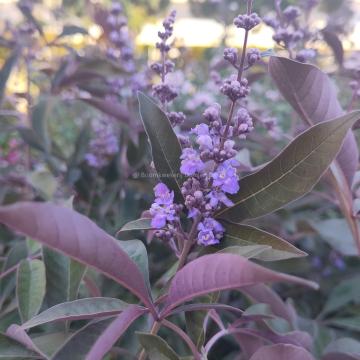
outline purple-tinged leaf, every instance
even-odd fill
[[[360,342],[354,339],[350,338],[340,338],[329,344],[324,351],[324,355],[322,360],[360,360]]]
[[[131,324],[147,310],[136,305],[132,305],[116,317],[109,318],[102,320],[92,322],[87,325],[78,331],[72,336],[68,340],[53,356],[51,360],[98,360],[103,358],[110,350]]]
[[[269,344],[270,342],[252,335],[253,334],[241,333],[235,333],[234,336],[235,340],[237,341],[240,346],[242,352],[245,356],[246,359],[250,359],[250,358],[258,349],[262,347],[266,344]]]
[[[263,284],[258,284],[251,286],[242,288],[242,292],[249,296],[252,299],[258,303],[265,303],[269,305],[274,315],[278,316],[286,320],[292,325],[294,319],[290,310],[278,294],[269,287]]]
[[[265,360],[263,359],[272,360],[315,360],[313,356],[308,352],[304,349],[300,347],[288,344],[277,344],[275,345],[265,346],[259,349],[249,360]]]
[[[269,71],[277,86],[284,97],[308,125],[315,124],[339,117],[345,113],[338,102],[335,88],[328,76],[314,65],[300,63],[292,60],[281,57],[271,57],[269,64]],[[359,152],[354,135],[350,129],[346,136],[342,147],[337,157],[338,162],[349,185],[351,185],[354,176],[358,166]]]
[[[12,338],[1,333],[0,334],[0,348],[1,352],[0,354],[1,358],[10,359],[28,359],[26,360],[35,359],[40,359],[39,354],[29,349],[25,346],[17,341],[12,339]]]
[[[6,334],[13,339],[24,345],[29,350],[33,351],[41,356],[41,358],[48,359],[48,358],[34,343],[27,333],[19,325],[13,324],[7,329]]]
[[[313,282],[290,275],[284,274],[267,269],[256,264],[240,256],[231,254],[215,254],[203,256],[191,262],[181,269],[174,277],[171,283],[165,307],[162,312],[163,315],[168,313],[179,304],[190,300],[198,296],[212,292],[223,290],[236,289],[246,286],[267,282],[280,281],[295,283],[317,289],[318,285]]]
[[[35,316],[21,326],[23,329],[27,329],[54,321],[64,321],[84,319],[92,319],[94,318],[115,315],[125,310],[130,305],[120,300],[112,298],[98,297],[100,298],[85,298],[56,305]]]
[[[208,310],[213,310],[211,309],[218,310],[228,311],[231,312],[236,313],[241,316],[244,312],[240,309],[229,305],[216,303],[195,303],[193,304],[188,304],[178,307],[172,311],[169,315],[180,314],[180,313],[197,311]]]
[[[86,265],[91,266],[124,286],[136,295],[154,312],[151,298],[144,279],[137,266],[121,248],[115,239],[106,233],[90,220],[84,216],[68,208],[49,203],[41,203],[21,202],[16,204],[0,207],[0,222],[30,237],[39,241],[47,246],[63,253]]]

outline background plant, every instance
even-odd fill
[[[95,45],[85,28],[66,24],[54,39],[48,39],[43,25],[35,18],[34,5],[28,2],[18,4],[25,20],[21,26],[8,25],[2,42],[8,54],[1,73],[2,85],[2,203],[0,221],[8,226],[1,229],[3,270],[1,274],[0,355],[10,358],[66,359],[76,353],[79,359],[124,358],[227,358],[260,359],[265,356],[306,359],[357,359],[359,354],[358,333],[358,238],[357,231],[358,161],[356,140],[350,129],[358,120],[357,104],[358,98],[356,55],[344,54],[337,29],[325,29],[332,34],[331,46],[338,65],[331,64],[329,76],[314,66],[246,47],[246,40],[239,52],[230,48],[208,51],[203,57],[213,56],[211,62],[191,57],[189,49],[181,49],[179,60],[169,55],[175,13],[167,20],[158,47],[162,56],[149,70],[145,60],[135,52],[125,15],[131,12],[129,5],[91,8],[92,16],[102,29],[103,36]],[[28,87],[22,94],[4,91],[10,72],[19,71],[26,76]],[[250,28],[258,22],[248,2],[246,15],[236,16],[235,22],[250,36]],[[88,37],[89,44],[80,50],[70,42],[74,33]],[[201,180],[201,173],[211,179],[197,189],[190,183]],[[316,45],[329,40],[316,29]],[[160,99],[160,107],[148,97],[153,89]],[[344,89],[338,102],[333,80]],[[218,141],[221,148],[227,141],[227,153],[214,152]],[[320,290],[314,291],[298,285],[318,287],[306,277],[320,284]],[[156,186],[154,205],[151,190],[158,181],[167,185]],[[228,182],[224,183],[221,170],[225,165]],[[321,54],[308,60],[322,64]],[[283,13],[289,4],[276,2]],[[180,73],[184,71],[182,87],[177,86]],[[142,123],[138,115],[138,89]],[[299,51],[310,44],[299,42]],[[257,11],[266,10],[254,1]],[[208,162],[215,162],[215,167],[205,168]],[[275,85],[289,104],[282,101]],[[120,229],[117,240],[110,236]],[[51,50],[51,62],[44,54]],[[304,21],[300,12],[296,21]]]

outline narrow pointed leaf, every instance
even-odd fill
[[[148,230],[152,229],[151,223],[151,219],[147,218],[142,218],[126,223],[118,232],[118,234],[124,232],[136,231],[143,230]]]
[[[135,320],[144,313],[144,309],[134,305],[129,307],[117,317],[113,317],[97,321],[90,323],[71,336],[61,349],[60,349],[53,355],[52,360],[66,360],[70,359],[75,360],[97,360],[102,359],[132,323]]]
[[[0,359],[4,359],[8,360],[13,359],[21,360],[30,359],[40,359],[39,355],[33,351],[27,348],[22,344],[1,333],[0,334]]]
[[[263,359],[272,360],[315,360],[313,356],[307,351],[304,348],[293,345],[287,344],[275,344],[277,345],[264,346],[254,353],[250,360],[265,360]]]
[[[6,334],[7,335],[13,339],[24,345],[27,348],[33,351],[39,355],[43,359],[48,359],[46,355],[35,345],[33,341],[27,333],[19,325],[15,324],[13,324],[7,329]]]
[[[146,248],[142,241],[134,239],[136,240],[118,241],[119,245],[126,253],[138,267],[141,272],[146,283],[150,290],[149,270],[148,257]]]
[[[179,360],[179,356],[176,353],[161,337],[147,333],[138,332],[137,335],[141,344],[144,348],[147,354],[151,360]]]
[[[170,189],[174,190],[178,201],[182,199],[181,190],[180,162],[181,148],[178,140],[166,115],[151,99],[139,91],[138,96],[140,107],[140,114],[151,145],[152,155],[155,167],[158,173],[160,181],[166,183]]]
[[[308,255],[288,242],[272,234],[254,227],[235,223],[223,222],[223,224],[226,230],[226,236],[225,240],[221,245],[222,247],[248,245],[262,245],[269,246],[269,249],[264,249],[261,253],[257,255],[258,259],[266,261],[274,261],[304,256]]]
[[[278,294],[269,287],[263,284],[259,284],[251,286],[242,288],[242,292],[244,293],[257,303],[265,303],[269,305],[273,314],[286,320],[291,324],[293,321],[293,319],[291,311]]]
[[[250,218],[256,218],[274,211],[299,198],[311,191],[338,152],[348,131],[360,118],[360,111],[356,111],[335,119],[315,125],[295,138],[277,157],[257,172],[243,178],[240,182],[240,191],[231,198],[234,203],[234,207],[226,208],[217,213],[217,217],[231,221],[238,222]]]
[[[271,57],[269,65],[269,71],[281,93],[284,97],[307,124],[314,124],[336,118],[344,114],[339,102],[338,102],[335,88],[328,76],[314,65],[300,63],[292,60],[280,57]],[[359,152],[354,135],[351,130],[348,129],[343,145],[338,155],[337,160],[350,186],[358,166]]]
[[[86,270],[86,266],[62,254],[47,247],[43,247],[43,257],[46,268],[46,280],[47,284],[46,295],[46,301],[48,306],[53,306],[63,302],[75,300],[77,297],[81,281]]]
[[[170,286],[163,314],[167,314],[173,308],[182,303],[204,294],[222,290],[237,289],[246,286],[267,282],[276,282],[283,281],[311,287],[316,289],[318,286],[313,282],[293,276],[273,271],[260,266],[240,256],[231,254],[214,254],[203,256],[191,262],[181,269],[174,277]]]
[[[36,260],[23,260],[20,264],[17,274],[17,296],[20,315],[23,322],[24,322],[36,315],[40,309],[45,295],[46,280],[45,275],[45,267],[43,262],[35,259]]]
[[[21,326],[24,329],[28,329],[40,325],[55,321],[68,320],[90,319],[98,317],[103,317],[117,314],[125,310],[129,305],[121,300],[112,298],[100,298],[86,298],[68,302],[59,304],[52,307],[32,318]]]
[[[6,84],[10,76],[12,70],[16,64],[17,61],[21,53],[21,49],[19,48],[15,48],[5,62],[3,66],[0,71],[0,106],[1,106],[5,92],[6,88]]]
[[[22,202],[12,205],[0,207],[0,222],[16,230],[41,242],[47,246],[65,254],[84,264],[91,266],[119,283],[137,295],[149,308],[153,310],[153,305],[144,279],[137,266],[121,248],[115,239],[111,237],[90,220],[84,216],[68,208],[49,203],[41,203]]]

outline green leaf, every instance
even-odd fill
[[[256,218],[272,212],[301,197],[311,191],[337,154],[348,131],[360,118],[360,111],[356,111],[332,120],[320,123],[310,128],[298,136],[274,159],[257,172],[241,179],[239,192],[230,198],[234,202],[234,206],[219,211],[216,217],[236,222],[251,218]]]
[[[150,290],[149,272],[148,263],[148,257],[146,248],[142,241],[134,239],[136,240],[119,241],[119,245],[121,246],[122,250],[126,252],[130,258],[134,261],[140,270]]]
[[[41,350],[44,354],[50,357],[51,357],[56,350],[63,344],[64,344],[71,335],[70,331],[66,333],[58,332],[59,333],[54,333],[46,334],[38,336],[32,338],[33,342],[37,348]]]
[[[61,33],[57,38],[59,38],[71,35],[80,34],[87,35],[88,33],[88,32],[85,28],[74,25],[64,25],[63,29]]]
[[[118,299],[110,298],[85,298],[59,304],[52,307],[32,318],[21,326],[24,330],[47,323],[55,321],[67,320],[84,319],[109,316],[119,313],[128,307],[128,304]]]
[[[21,49],[19,48],[15,48],[5,62],[1,70],[0,71],[0,106],[1,106],[5,92],[6,88],[6,84],[10,76],[11,72],[15,65],[21,53]]]
[[[326,323],[332,326],[338,327],[352,331],[360,332],[360,316],[355,316],[354,317],[338,318],[334,318]]]
[[[298,257],[306,256],[306,253],[305,253],[286,241],[274,235],[267,232],[251,226],[225,222],[222,222],[226,230],[225,237],[225,241],[220,242],[222,248],[228,247],[252,245],[263,245],[269,247],[264,249],[255,258],[265,261],[274,261]]]
[[[322,312],[323,315],[336,311],[340,309],[351,302],[360,303],[360,276],[356,276],[356,277],[346,280],[342,282],[334,288],[329,295],[326,303]]]
[[[26,178],[31,185],[47,200],[52,199],[56,190],[58,185],[56,179],[51,172],[44,168],[38,168],[28,174]]]
[[[217,252],[222,253],[230,253],[242,256],[248,258],[254,258],[261,259],[261,254],[271,249],[271,247],[266,245],[250,245],[238,246],[234,245],[236,246],[230,246],[226,247],[219,251]]]
[[[180,144],[166,115],[151,99],[139,91],[138,96],[140,107],[140,115],[150,142],[151,146],[152,155],[155,167],[159,176],[159,180],[163,182],[172,190],[174,190],[177,201],[183,199],[181,192],[182,177],[180,171],[180,157],[182,152]]]
[[[43,247],[43,257],[46,268],[46,280],[47,284],[46,295],[46,299],[48,306],[51,306],[76,299],[80,285],[82,279],[86,269],[86,267],[78,262],[60,253],[54,251],[46,247]]]
[[[147,333],[138,332],[137,334],[139,338],[141,344],[144,348],[150,359],[151,360],[179,360],[179,356],[176,353],[161,337]]]
[[[354,256],[358,254],[357,248],[350,230],[346,220],[342,219],[327,219],[329,220],[317,221],[309,221],[310,226],[319,233],[323,240],[324,240],[333,248],[342,254],[348,256]]]
[[[51,97],[40,100],[32,109],[31,114],[31,120],[32,128],[39,139],[43,145],[45,152],[49,153],[51,149],[51,142],[48,130],[47,122],[48,118],[51,113],[53,109],[54,103],[54,98]]]
[[[8,360],[13,359],[20,360],[39,359],[39,355],[32,351],[27,349],[23,345],[12,339],[11,339],[5,335],[0,333],[0,359]]]
[[[28,256],[28,252],[26,242],[22,241],[22,242],[17,243],[13,246],[9,252],[5,262],[0,273],[0,274],[13,267],[19,263]],[[0,280],[0,304],[4,300],[3,297],[6,293],[6,289],[9,287],[13,289],[15,288],[15,272],[5,277]]]
[[[17,129],[20,135],[24,142],[35,149],[39,150],[39,151],[43,152],[45,151],[45,147],[38,135],[37,135],[33,129],[25,127],[18,127]]]
[[[152,229],[151,223],[151,219],[147,218],[141,218],[127,223],[118,231],[118,235],[120,233],[133,231],[144,230],[148,230]]]
[[[20,264],[17,275],[17,296],[20,315],[23,323],[24,322],[36,315],[40,309],[45,295],[46,282],[45,275],[45,267],[43,262],[35,259],[36,260],[23,260]]]

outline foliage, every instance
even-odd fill
[[[244,42],[241,49],[225,48],[226,38],[220,48],[206,51],[199,57],[172,41],[177,14],[171,11],[158,35],[158,59],[148,67],[149,59],[135,47],[125,14],[140,6],[153,15],[167,1],[114,3],[108,8],[92,3],[85,15],[80,2],[65,4],[61,11],[81,14],[83,21],[63,24],[56,34],[48,35],[46,23],[38,18],[39,3],[23,0],[16,6],[23,19],[19,24],[8,23],[1,38],[4,59],[0,75],[0,203],[0,359],[155,359],[285,359],[306,360],[359,359],[360,307],[359,152],[356,131],[360,123],[360,111],[356,110],[360,96],[359,62],[343,50],[340,25],[308,30],[316,1],[273,3],[249,0],[237,10],[227,2],[190,2],[194,14],[210,13],[221,4],[223,23],[233,22]],[[248,39],[262,20],[252,7],[261,13],[273,10],[263,21],[274,30],[274,52],[248,48]],[[12,79],[17,76],[26,85],[21,89],[12,89]],[[89,23],[96,24],[102,33],[95,39]],[[323,43],[332,53],[329,67],[329,51],[323,55]],[[172,54],[179,53],[178,70]],[[71,40],[84,39],[80,48]],[[54,19],[63,16],[56,9]],[[328,11],[340,11],[335,5]]]

